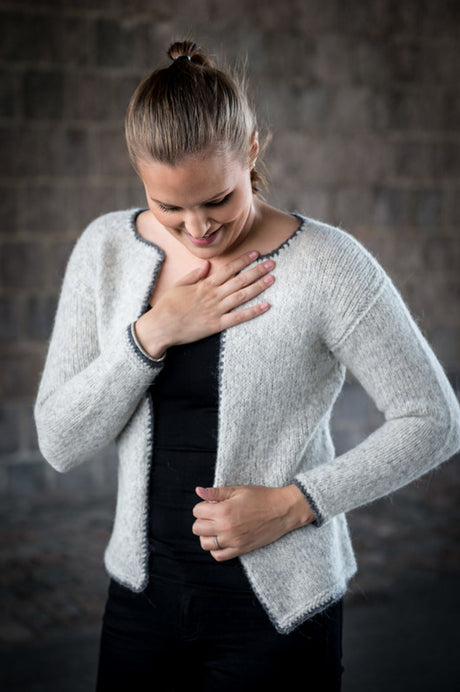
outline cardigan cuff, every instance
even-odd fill
[[[308,502],[316,518],[312,523],[313,526],[318,527],[322,526],[325,522],[325,519],[322,515],[315,501],[308,491],[306,490],[297,478],[293,478],[292,482],[302,493]]]
[[[153,357],[145,351],[138,340],[135,330],[134,326],[134,322],[129,325],[129,334],[131,342],[133,346],[139,353],[139,355],[148,361],[153,365],[163,363],[166,357],[166,351],[158,358]]]

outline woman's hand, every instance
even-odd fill
[[[193,533],[200,537],[201,548],[210,552],[216,561],[223,561],[231,559],[273,542],[288,532],[306,525],[314,521],[315,515],[301,491],[294,484],[283,487],[248,486],[230,486],[214,488],[196,488],[197,495],[204,500],[194,506],[193,515],[196,519],[192,527]],[[216,548],[216,535],[221,549]]]
[[[246,271],[241,271],[257,258],[259,253],[255,252],[245,254],[216,271],[214,275],[208,276],[211,262],[204,260],[198,268],[189,273],[161,296],[156,304],[135,323],[136,334],[142,347],[153,357],[158,357],[170,346],[195,341],[253,318],[267,310],[270,305],[265,301],[249,308],[235,309],[261,293],[274,282],[274,277],[267,274],[276,266],[272,260],[267,260]]]

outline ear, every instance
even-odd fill
[[[255,165],[256,160],[259,153],[259,138],[258,133],[255,129],[251,136],[250,150],[249,154],[249,158],[250,168],[252,169]]]

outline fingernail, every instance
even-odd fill
[[[269,284],[273,283],[274,277],[272,276],[266,276],[264,279],[264,283]]]
[[[258,256],[260,254],[256,251],[251,251],[249,254],[249,258],[252,259],[256,259]]]
[[[264,302],[260,304],[260,309],[263,311],[267,310],[270,306],[271,305],[267,302]]]
[[[273,268],[275,265],[273,261],[269,260],[264,263],[264,268],[269,269]]]

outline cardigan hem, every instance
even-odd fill
[[[324,610],[331,605],[344,597],[347,591],[347,586],[349,581],[356,573],[356,569],[347,577],[345,586],[342,586],[327,593],[324,599],[320,600],[318,605],[313,606],[310,608],[306,607],[304,611],[288,621],[288,624],[281,624],[271,611],[257,588],[255,588],[248,576],[248,581],[255,595],[258,599],[266,613],[271,623],[279,634],[286,635],[290,633],[305,622]],[[147,571],[147,576],[143,578],[139,586],[135,586],[125,577],[120,577],[112,567],[108,565],[108,561],[105,559],[105,566],[108,576],[121,585],[135,593],[142,593],[147,587],[150,580],[150,576]],[[247,575],[247,571],[243,564],[244,569]]]
[[[303,611],[287,620],[287,624],[281,624],[279,619],[275,616],[259,589],[254,586],[244,563],[241,561],[248,580],[255,594],[265,611],[270,621],[278,633],[285,635],[290,633],[304,622],[310,619],[333,603],[339,600],[346,594],[349,581],[357,572],[356,561],[351,572],[345,578],[345,583],[332,589],[332,591],[327,591],[322,599],[321,595],[316,599],[316,603],[310,607],[306,605]]]
[[[344,597],[344,596],[348,588],[345,587],[332,595],[318,606],[310,611],[298,616],[288,625],[282,627],[276,624],[273,619],[270,618],[277,631],[281,634],[287,635],[299,627],[305,622],[310,619]]]
[[[144,579],[139,587],[135,586],[125,577],[121,577],[115,573],[115,571],[105,563],[105,568],[108,575],[112,579],[121,585],[135,593],[139,593],[143,592],[146,588],[148,584],[148,577]]]

